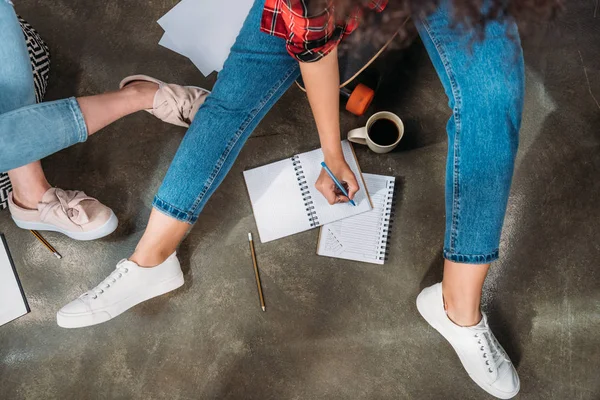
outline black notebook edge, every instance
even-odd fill
[[[391,232],[394,221],[395,213],[395,205],[397,193],[397,187],[396,178],[394,175],[391,180],[391,192],[388,186],[388,193],[390,205],[388,214],[385,219],[385,223],[384,227],[386,230],[385,235],[385,239],[384,244],[385,244],[383,257],[384,265],[387,260],[388,262],[391,234]]]
[[[28,302],[22,285],[18,274],[11,254],[4,234],[0,233],[0,240],[4,247],[14,274],[16,281],[26,308],[27,313],[31,312],[31,310]]]

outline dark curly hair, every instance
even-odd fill
[[[563,0],[389,0],[387,7],[381,15],[377,13],[368,11],[368,5],[371,0],[333,0],[336,17],[341,19],[357,7],[365,9],[362,15],[361,28],[357,35],[350,35],[349,42],[354,42],[362,40],[371,40],[377,42],[385,42],[394,31],[399,30],[399,37],[409,43],[416,35],[411,21],[405,23],[408,17],[423,16],[436,10],[442,1],[447,1],[451,3],[454,21],[454,25],[463,27],[470,30],[475,34],[474,38],[481,38],[486,24],[492,21],[501,21],[507,19],[513,19],[519,22],[523,29],[541,22],[552,20],[563,9]],[[308,3],[310,8],[317,12],[318,8],[323,8],[329,0],[313,0]]]

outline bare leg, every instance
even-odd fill
[[[106,93],[92,96],[77,98],[80,107],[88,130],[88,135],[91,135],[120,118],[141,110],[152,108],[155,95],[158,89],[158,85],[150,82],[144,82],[140,81],[131,83],[119,91]]]
[[[18,206],[29,209],[36,209],[38,203],[41,199],[43,195],[50,187],[41,167],[41,163],[37,161],[19,168],[14,169],[8,172],[9,177],[13,187],[13,199]]]
[[[130,260],[142,267],[152,267],[160,264],[166,260],[176,249],[190,228],[190,224],[179,221],[160,212],[153,208],[149,220],[147,227]]]
[[[158,88],[156,84],[149,82],[133,82],[121,90],[92,96],[82,97],[77,99],[84,117],[89,135],[93,134],[113,122],[129,114],[148,108],[152,108],[154,97]],[[8,171],[9,177],[13,186],[13,198],[16,204],[23,208],[36,209],[44,194],[50,187],[41,167],[40,161],[36,161],[25,166]]]
[[[456,263],[445,259],[442,286],[445,307],[449,318],[458,325],[463,326],[472,326],[478,324],[482,317],[480,307],[483,284],[489,268],[490,264],[477,265]]]

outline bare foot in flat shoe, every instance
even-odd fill
[[[129,91],[134,92],[135,96],[143,99],[143,105],[144,109],[150,109],[153,107],[154,101],[156,94],[159,89],[159,85],[155,83],[146,81],[133,81],[119,90],[124,91]]]
[[[164,121],[178,126],[189,127],[195,116],[198,110],[203,103],[210,92],[202,88],[191,86],[184,86],[173,84],[167,84],[157,79],[143,75],[135,75],[123,79],[120,84],[120,89],[135,85],[134,88],[138,87],[145,83],[151,83],[159,86],[153,98],[152,104],[148,104],[146,111],[154,115],[158,118]]]
[[[56,188],[50,188],[43,195],[35,207],[26,208],[15,203],[12,191],[8,199],[9,209],[13,220],[21,229],[59,232],[75,240],[92,240],[101,238],[110,234],[117,228],[118,220],[112,210],[95,199],[80,191],[63,190]]]

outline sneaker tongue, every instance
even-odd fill
[[[118,268],[122,266],[129,267],[135,267],[140,268],[138,264],[128,259],[121,259],[117,264],[116,268]]]
[[[485,328],[486,326],[485,316],[483,316],[479,323],[473,326],[473,327],[478,328]]]

